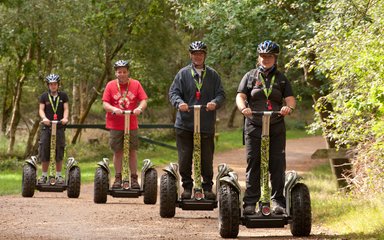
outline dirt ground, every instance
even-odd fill
[[[108,196],[107,204],[94,204],[93,199],[93,184],[81,185],[81,191],[79,199],[68,199],[66,192],[60,193],[36,192],[33,198],[24,198],[20,195],[4,196],[0,197],[0,239],[220,239],[218,227],[218,209],[211,211],[183,211],[177,207],[175,218],[162,219],[159,214],[159,199],[155,205],[145,205],[142,198],[115,198]],[[311,160],[310,156],[317,148],[325,148],[325,141],[320,137],[311,137],[287,141],[287,170],[293,169],[299,172],[304,172],[317,165],[325,162],[328,160]],[[219,163],[226,163],[239,174],[241,187],[245,187],[245,155],[244,148],[218,154],[215,157],[215,172]],[[240,226],[238,239],[293,239],[288,226],[281,229],[250,229]],[[313,225],[310,239],[330,239],[332,235],[320,226]],[[163,171],[158,169],[159,182]]]

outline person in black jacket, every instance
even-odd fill
[[[178,110],[175,123],[178,154],[179,169],[182,180],[182,184],[184,191],[181,196],[184,199],[190,199],[192,195],[193,180],[191,176],[192,172],[192,166],[194,119],[193,111],[188,111],[188,106],[197,105],[206,105],[206,111],[201,111],[201,164],[202,168],[201,171],[203,180],[202,185],[205,197],[212,200],[216,198],[215,194],[212,192],[214,141],[216,114],[216,110],[222,106],[225,100],[225,94],[220,77],[214,69],[205,65],[205,61],[207,54],[207,48],[206,44],[200,41],[195,41],[190,44],[189,48],[191,63],[183,68],[177,73],[169,90],[169,99],[172,105]]]
[[[56,74],[50,74],[45,79],[48,87],[48,91],[42,94],[39,99],[39,116],[41,117],[43,125],[40,136],[39,155],[42,165],[42,175],[38,182],[40,184],[45,184],[47,181],[48,170],[50,158],[50,145],[51,131],[50,126],[52,120],[60,121],[62,125],[66,125],[68,123],[69,107],[68,101],[69,101],[67,94],[63,91],[59,91],[60,76]],[[56,178],[57,184],[64,184],[64,179],[61,173],[65,147],[65,127],[58,125],[57,129],[56,144]]]
[[[277,58],[280,51],[279,45],[271,41],[264,41],[258,45],[257,51],[259,55],[257,67],[245,74],[239,85],[236,98],[237,107],[246,118],[244,130],[247,160],[246,179],[246,189],[243,200],[244,206],[243,215],[251,215],[255,213],[255,206],[259,199],[261,194],[260,187],[260,168],[261,156],[260,152],[261,144],[262,120],[262,116],[253,115],[251,111],[280,111],[280,115],[276,116],[272,115],[270,122],[270,133],[269,170],[272,188],[271,194],[272,204],[272,210],[276,214],[283,214],[285,210],[285,198],[283,194],[285,179],[286,160],[285,156],[286,136],[286,132],[284,120],[284,116],[288,115],[295,109],[296,103],[291,85],[283,73],[277,70]]]

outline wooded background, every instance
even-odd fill
[[[1,132],[10,139],[6,156],[13,156],[17,127],[23,124],[28,130],[28,139],[25,149],[25,157],[35,150],[39,123],[38,110],[38,96],[47,89],[43,79],[50,73],[60,74],[62,81],[62,89],[70,95],[71,123],[91,122],[87,118],[93,105],[101,102],[101,95],[106,82],[114,78],[113,63],[119,59],[128,59],[131,63],[132,77],[140,80],[149,96],[149,109],[146,116],[149,120],[154,119],[157,109],[165,110],[170,122],[173,116],[167,97],[168,89],[177,71],[189,62],[187,47],[192,40],[204,40],[208,46],[207,64],[215,68],[221,75],[228,99],[224,112],[229,116],[227,125],[231,128],[236,110],[234,100],[238,84],[244,74],[256,65],[256,45],[265,40],[272,40],[280,44],[282,49],[278,63],[279,67],[287,76],[293,84],[299,104],[311,101],[316,112],[313,123],[308,127],[312,130],[321,130],[330,147],[354,148],[353,163],[357,172],[351,181],[363,191],[384,191],[384,140],[384,37],[383,1],[377,0],[215,0],[139,0],[94,0],[90,1],[68,0],[3,0],[0,4],[0,92]]]

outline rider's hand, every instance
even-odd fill
[[[67,118],[63,118],[61,121],[62,124],[65,125],[68,123],[68,119]]]
[[[133,114],[138,116],[139,115],[142,113],[142,108],[140,107],[138,107],[133,110]]]
[[[118,114],[123,114],[123,110],[122,110],[118,108],[114,108],[112,112],[113,115]]]
[[[206,107],[206,111],[214,111],[216,108],[216,103],[212,102],[208,102]]]
[[[178,107],[179,111],[185,112],[189,110],[188,108],[188,104],[184,103],[181,103],[181,105],[180,103]]]
[[[241,113],[246,117],[251,117],[252,115],[252,110],[249,108],[246,108],[242,109]]]
[[[292,110],[293,111],[290,107],[286,106],[283,106],[280,111],[280,113],[283,117],[284,116],[291,114]]]
[[[48,118],[44,118],[42,121],[43,124],[47,126],[50,126],[50,120]]]

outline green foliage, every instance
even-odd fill
[[[335,140],[339,147],[355,147],[357,154],[354,160],[355,172],[355,179],[350,179],[357,191],[377,193],[384,185],[383,178],[376,174],[383,171],[381,151],[383,152],[382,138],[383,134],[383,111],[384,101],[383,97],[384,71],[384,44],[383,35],[384,23],[381,11],[384,7],[383,1],[362,1],[330,1],[327,5],[327,12],[316,26],[316,36],[310,40],[311,51],[315,52],[317,57],[316,66],[313,66],[316,71],[323,72],[330,81],[330,91],[322,100],[332,104],[333,110],[326,119],[316,122],[317,126],[322,128],[325,135]],[[318,101],[317,110],[321,111],[322,103]],[[304,47],[302,51],[310,51]]]
[[[193,3],[185,2],[181,3],[180,19],[181,23],[187,26],[196,36],[204,39],[208,44],[209,49],[208,58],[208,62],[215,65],[216,69],[221,73],[224,81],[224,85],[228,92],[228,98],[231,99],[236,93],[238,84],[244,74],[255,66],[257,56],[256,49],[258,44],[263,41],[269,39],[276,41],[281,45],[282,51],[278,61],[279,68],[285,70],[285,64],[297,52],[293,51],[287,52],[288,45],[293,41],[304,41],[314,35],[313,29],[314,21],[318,18],[323,7],[320,1],[275,1],[251,0],[244,1],[226,0],[221,0],[217,1],[197,1]],[[308,98],[314,90],[302,83],[302,72],[292,67],[287,73],[288,78],[294,83],[297,90],[297,94]]]

